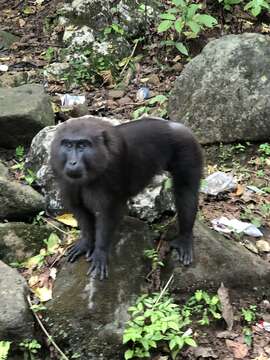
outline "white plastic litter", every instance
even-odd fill
[[[262,232],[254,225],[250,223],[241,221],[236,219],[229,219],[225,217],[220,217],[219,219],[215,219],[211,221],[212,224],[214,229],[219,232],[224,233],[229,233],[233,232],[238,233],[245,233],[245,234],[250,236],[257,237],[263,236]]]
[[[227,174],[223,172],[219,171],[213,173],[207,177],[204,181],[200,191],[206,194],[211,195],[216,195],[223,192],[227,191],[231,191],[237,188],[237,182],[236,182],[231,174]]]
[[[84,104],[86,99],[84,95],[78,95],[62,94],[58,94],[61,100],[61,105],[64,106],[69,107],[74,105],[83,104]]]
[[[258,194],[265,194],[265,191],[262,190],[257,187],[252,185],[248,185],[247,187],[246,185],[247,190],[251,190],[249,191],[254,192]]]
[[[1,65],[0,63],[0,71],[3,72],[7,72],[9,68],[8,65]]]

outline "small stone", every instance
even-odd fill
[[[158,75],[154,74],[153,74],[149,76],[148,79],[148,83],[154,85],[158,85],[160,84],[160,80]]]
[[[173,70],[179,72],[181,72],[182,71],[184,66],[183,65],[182,63],[175,63],[172,67]]]
[[[108,96],[111,98],[116,99],[122,98],[124,95],[124,91],[122,90],[111,90],[108,92]]]
[[[244,244],[245,247],[250,251],[256,254],[260,253],[259,252],[258,248],[252,243],[250,241],[246,241]]]
[[[266,253],[270,252],[270,245],[268,241],[262,240],[258,240],[256,243],[256,247],[258,248],[259,252],[268,252]]]
[[[131,97],[126,96],[124,97],[123,97],[118,100],[118,104],[122,106],[126,105],[127,104],[132,102],[133,101],[129,98]]]

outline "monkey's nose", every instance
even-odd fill
[[[71,160],[73,161],[69,161],[69,165],[74,166],[78,163],[77,162],[76,160]]]

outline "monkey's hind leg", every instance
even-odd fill
[[[188,265],[192,263],[193,259],[193,227],[195,220],[197,211],[198,203],[198,191],[200,179],[200,175],[193,173],[194,177],[187,177],[186,178],[187,174],[180,176],[174,176],[174,187],[175,203],[177,212],[178,222],[178,237],[171,242],[171,248],[175,248],[179,255],[179,259],[184,265]]]

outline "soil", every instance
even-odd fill
[[[217,147],[214,153],[219,155],[215,158],[212,154],[214,150],[206,148],[206,164],[205,175],[219,169],[228,172],[233,172],[238,182],[238,186],[234,191],[216,196],[202,195],[200,202],[200,215],[211,227],[211,220],[223,216],[240,219],[258,224],[263,232],[265,241],[270,242],[270,211],[269,207],[270,197],[268,190],[263,194],[247,191],[246,185],[255,185],[259,188],[270,188],[270,160],[268,155],[261,151],[258,144],[242,144],[242,148],[235,144]],[[35,82],[45,83],[41,71],[48,63],[44,58],[44,52],[50,47],[57,48],[61,46],[59,42],[63,33],[63,28],[58,25],[54,27],[56,12],[63,2],[56,0],[44,0],[40,6],[34,5],[35,1],[7,0],[0,0],[0,30],[5,30],[19,36],[20,41],[12,45],[11,50],[0,49],[0,62],[4,61],[12,72],[27,72],[35,70]],[[153,45],[139,51],[145,51],[143,59],[136,67],[136,74],[124,89],[120,99],[111,95],[114,83],[97,86],[84,84],[73,89],[71,93],[78,94],[85,93],[87,100],[87,107],[90,114],[125,119],[132,118],[132,112],[146,104],[136,99],[137,90],[144,84],[144,79],[152,76],[152,81],[149,85],[151,96],[167,93],[171,89],[175,79],[181,71],[186,61],[182,56],[175,55],[170,58],[159,46]],[[270,304],[265,296],[259,289],[259,283],[258,288],[252,293],[231,292],[231,300],[235,315],[235,325],[231,333],[219,334],[226,329],[225,323],[218,322],[206,327],[197,327],[195,337],[199,345],[199,350],[188,349],[180,355],[178,359],[244,359],[263,360],[270,359],[270,333],[256,325],[256,321],[252,324],[253,334],[252,346],[245,346],[243,336],[243,322],[240,318],[241,308],[251,305],[257,305],[257,320],[263,319],[270,322]],[[190,42],[191,57],[199,53],[204,45],[211,39],[216,38],[224,34],[256,31],[263,33],[269,32],[269,17],[266,13],[256,20],[236,7],[234,13],[224,12],[211,1],[204,1],[212,15],[219,18],[222,25],[220,28],[205,32],[200,38]],[[45,85],[54,102],[59,103],[56,93],[67,93],[64,81],[49,81]],[[256,249],[256,239],[246,236],[237,236],[233,234],[227,234],[234,241],[239,241],[245,246],[251,243]],[[12,153],[1,150],[0,157],[6,161],[12,161]],[[270,252],[258,255],[270,262]],[[157,35],[153,35],[152,44],[156,44],[159,40]],[[66,116],[61,111],[57,115],[58,120]],[[154,360],[168,359],[158,354]]]

